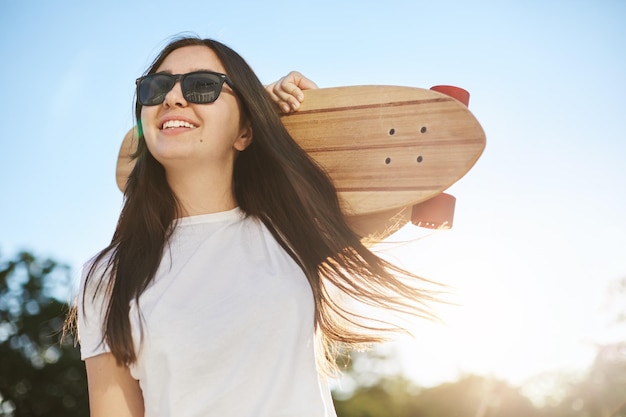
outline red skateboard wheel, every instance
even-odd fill
[[[430,88],[431,90],[445,94],[461,102],[467,107],[469,103],[469,96],[470,96],[468,91],[459,87],[446,85],[438,85]]]

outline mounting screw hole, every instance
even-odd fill
[[[421,163],[423,161],[423,157],[421,156],[422,155],[418,156],[416,160],[418,162],[416,163]]]
[[[387,165],[391,163],[391,158],[389,157],[388,156],[385,160],[385,164],[387,164]]]
[[[426,125],[425,127],[424,125],[420,130],[421,133],[426,133],[427,129]]]
[[[395,129],[391,128],[389,131],[389,135],[394,135],[395,133]]]

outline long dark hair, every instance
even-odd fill
[[[345,222],[334,186],[324,171],[300,148],[285,129],[273,104],[260,81],[243,58],[227,46],[214,40],[185,37],[174,40],[166,46],[155,60],[147,73],[153,73],[171,52],[185,46],[204,45],[216,53],[233,83],[235,93],[241,103],[244,117],[253,129],[253,142],[236,157],[233,175],[235,197],[242,211],[261,220],[284,249],[303,270],[311,286],[315,302],[315,322],[318,339],[324,348],[321,352],[321,364],[333,366],[337,346],[376,342],[383,339],[386,332],[372,332],[373,327],[398,330],[394,327],[368,325],[355,313],[346,308],[337,295],[346,296],[366,305],[432,318],[427,302],[434,299],[433,293],[405,281],[408,276],[415,281],[419,278],[385,261],[368,250]],[[128,179],[123,208],[111,242],[96,258],[86,280],[98,279],[98,291],[107,291],[108,303],[102,337],[119,363],[129,365],[137,359],[131,336],[129,310],[131,301],[138,299],[154,278],[164,251],[181,211],[179,202],[166,181],[164,168],[150,155],[140,129],[135,166]],[[96,277],[96,265],[106,262],[106,273]],[[136,121],[140,123],[141,105],[136,102]]]

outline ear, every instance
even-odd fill
[[[251,127],[249,123],[246,123],[241,129],[237,138],[233,146],[236,150],[241,151],[245,150],[249,146],[252,141],[253,137],[253,132]]]

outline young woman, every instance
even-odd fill
[[[302,99],[302,89],[316,86],[296,72],[265,89],[244,60],[227,46],[212,40],[181,38],[167,45],[137,84],[136,117],[140,132],[135,166],[126,185],[124,205],[111,244],[85,266],[77,310],[82,359],[87,363],[91,416],[140,416],[319,417],[335,415],[324,373],[333,367],[337,347],[379,341],[389,326],[368,324],[342,300],[424,316],[430,315],[424,303],[432,299],[431,293],[404,282],[409,274],[380,259],[364,247],[343,219],[334,187],[323,171],[299,148],[282,125],[275,105],[295,111]]]

